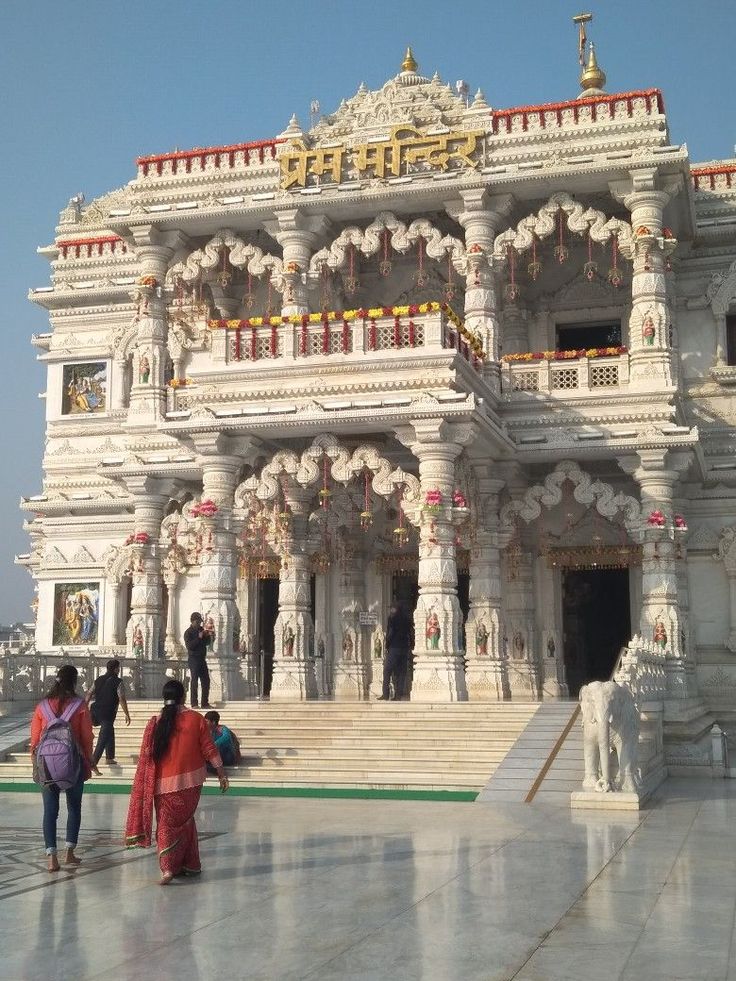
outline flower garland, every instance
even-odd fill
[[[508,363],[544,360],[556,361],[561,360],[573,360],[581,358],[593,358],[618,356],[628,353],[628,348],[624,346],[583,349],[565,351],[552,351],[530,352],[504,355],[501,360]]]
[[[187,386],[192,384],[192,380],[185,378],[174,378],[169,381],[168,386],[173,389]]]
[[[210,499],[205,499],[191,506],[190,511],[190,516],[195,517],[212,518],[219,510],[216,504]]]
[[[243,319],[217,319],[209,320],[207,326],[211,329],[244,329],[267,326],[275,327],[284,324],[301,325],[303,329],[309,324],[327,325],[332,322],[341,321],[346,324],[357,319],[372,320],[382,317],[412,317],[421,314],[441,311],[454,326],[460,335],[479,359],[485,356],[480,338],[468,330],[459,316],[448,304],[435,301],[418,304],[315,312],[307,314],[260,316]]]
[[[443,497],[442,492],[438,489],[431,489],[426,492],[424,502],[422,509],[429,514],[438,514],[441,508],[443,501]]]
[[[149,534],[145,532],[137,532],[128,536],[125,540],[124,545],[136,544],[145,545],[149,544],[151,542],[151,538]]]

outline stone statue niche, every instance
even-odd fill
[[[637,793],[641,787],[638,766],[639,714],[631,691],[625,686],[612,681],[603,682],[595,681],[581,687],[580,693],[583,731],[585,773],[582,790],[604,793],[615,791]],[[612,772],[613,753],[618,769]]]

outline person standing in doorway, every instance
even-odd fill
[[[91,701],[91,712],[93,725],[100,725],[100,730],[93,756],[93,765],[97,765],[104,751],[107,765],[116,765],[115,752],[115,734],[114,725],[119,705],[123,709],[126,725],[129,726],[131,722],[123,685],[120,675],[121,668],[119,659],[112,659],[107,662],[106,673],[96,679],[93,688],[87,692],[85,698],[89,706]]]
[[[409,655],[411,647],[411,623],[402,606],[395,601],[391,607],[387,623],[385,642],[385,652],[382,693],[379,700],[389,700],[391,683],[393,682],[394,700],[401,700],[405,698],[405,685]]]
[[[184,642],[188,655],[188,665],[190,673],[190,704],[192,708],[199,708],[198,693],[199,684],[201,681],[202,708],[210,708],[209,700],[210,678],[206,658],[208,645],[210,641],[210,633],[203,627],[203,619],[200,613],[196,612],[190,616],[190,625],[184,633]]]

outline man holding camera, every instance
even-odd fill
[[[210,682],[209,672],[206,660],[207,648],[213,638],[211,632],[203,627],[203,619],[200,613],[196,612],[190,616],[190,625],[184,633],[184,642],[188,655],[188,665],[190,673],[190,703],[192,708],[198,708],[198,688],[201,680],[202,708],[210,708],[209,700]]]

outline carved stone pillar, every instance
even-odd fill
[[[686,626],[683,622],[679,601],[676,537],[678,533],[674,526],[674,489],[680,474],[690,464],[687,456],[674,454],[666,449],[639,450],[636,457],[619,460],[621,467],[631,473],[639,485],[642,508],[642,596],[639,632],[645,639],[658,644],[668,652],[666,666],[668,691],[672,696],[685,698],[696,694],[694,676],[685,663],[687,654],[683,647],[683,635],[687,639]],[[649,515],[661,511],[665,524],[659,527],[648,524]]]
[[[279,609],[274,631],[274,664],[270,700],[275,701],[303,700],[317,696],[313,651],[313,628],[310,599],[310,557],[312,545],[308,538],[308,520],[312,490],[286,487],[284,491],[287,504],[292,515],[290,533],[281,546],[281,564],[279,576]]]
[[[132,427],[148,427],[162,421],[166,412],[166,371],[168,355],[166,344],[167,333],[166,300],[163,287],[169,263],[182,236],[179,232],[163,233],[151,226],[140,226],[133,231],[140,276],[133,296],[137,306],[137,333],[133,355],[132,382],[130,392],[128,425]]]
[[[212,537],[211,548],[203,554],[200,575],[200,598],[202,615],[213,620],[215,634],[210,661],[214,697],[227,701],[240,697],[237,640],[238,629],[236,596],[237,562],[232,516],[233,498],[237,476],[243,460],[239,457],[214,454],[200,456],[203,481],[202,500],[212,500],[218,509],[213,518],[204,520],[209,524]]]
[[[474,503],[478,519],[478,526],[470,554],[469,612],[466,624],[466,682],[469,700],[495,701],[509,697],[508,672],[502,644],[501,591],[501,538],[499,534],[498,495],[505,482],[491,478],[492,464],[475,467],[480,499]]]
[[[418,599],[414,617],[415,637],[413,683],[410,697],[414,701],[458,701],[467,699],[464,669],[464,654],[461,633],[463,627],[462,616],[457,596],[456,529],[453,519],[452,497],[455,486],[455,461],[472,434],[469,427],[453,426],[438,418],[413,423],[415,436],[411,443],[412,452],[418,458],[422,502],[415,517],[420,532],[419,549]]]
[[[159,538],[164,509],[170,497],[161,483],[151,478],[131,477],[125,481],[134,496],[135,510],[135,534],[147,534],[149,541],[132,546],[132,572],[131,611],[126,630],[126,644],[129,656],[135,656],[140,660],[143,691],[146,697],[159,697],[163,674],[159,661],[164,652],[164,626],[162,622],[162,586]]]
[[[465,229],[466,260],[464,271],[466,278],[465,303],[465,323],[468,329],[481,335],[487,358],[484,369],[484,377],[496,394],[500,394],[499,332],[496,275],[492,258],[494,239],[499,226],[510,211],[513,200],[512,195],[500,195],[489,197],[483,189],[473,189],[461,192],[462,206],[447,209]]]
[[[722,529],[719,544],[719,555],[723,562],[729,583],[730,611],[730,628],[728,637],[725,641],[725,645],[732,653],[736,653],[736,526],[729,526]]]
[[[370,652],[365,650],[359,619],[359,615],[365,604],[364,592],[365,578],[362,553],[351,546],[351,535],[349,531],[345,535],[341,566],[338,571],[338,604],[341,632],[336,644],[334,664],[334,696],[336,700],[357,700],[369,698],[368,672]]]
[[[675,383],[672,343],[672,323],[667,291],[667,257],[676,245],[675,239],[664,236],[663,221],[663,210],[673,192],[677,191],[677,184],[666,190],[660,188],[656,168],[633,172],[630,186],[612,185],[611,190],[630,209],[633,234],[631,253],[633,265],[631,308],[629,324],[630,378],[633,385],[639,388],[654,389]]]
[[[309,311],[307,278],[309,263],[315,247],[330,222],[323,216],[307,216],[296,207],[278,213],[276,223],[267,223],[266,228],[276,239],[283,249],[283,281],[282,316],[301,315]]]
[[[508,679],[511,698],[524,699],[535,699],[541,696],[540,668],[537,653],[534,608],[535,603],[532,555],[523,545],[512,563],[507,560],[505,581],[505,610],[504,621],[505,633],[502,642],[508,661]]]

